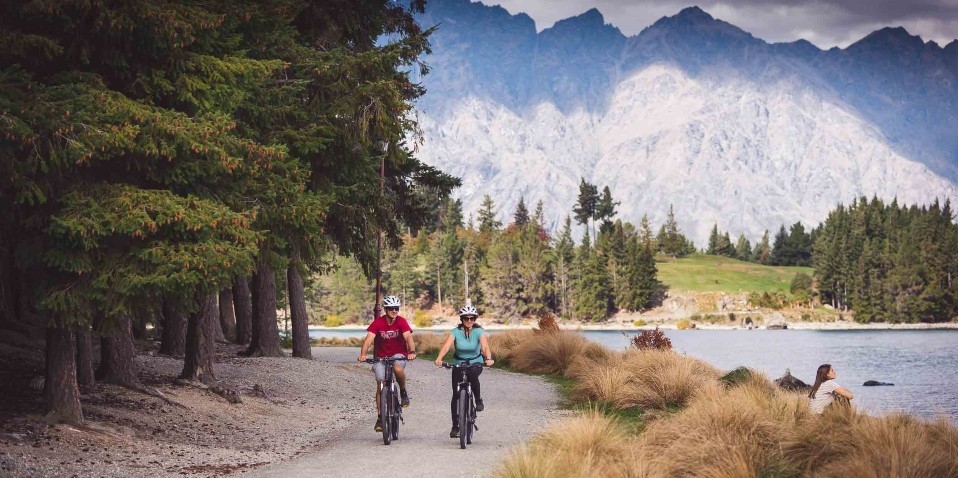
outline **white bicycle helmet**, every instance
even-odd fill
[[[383,300],[382,304],[384,308],[387,307],[401,307],[401,302],[399,298],[395,296],[386,296]]]
[[[478,317],[478,313],[476,308],[471,305],[466,305],[459,309],[459,317],[467,316],[471,316]]]

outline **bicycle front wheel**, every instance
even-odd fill
[[[385,445],[390,445],[392,436],[392,415],[389,404],[392,399],[391,392],[388,387],[383,387],[380,396],[380,412],[381,416],[383,441]]]
[[[391,432],[392,440],[399,440],[399,428],[402,409],[399,400],[399,395],[394,389],[392,396],[393,396],[392,407],[390,412],[391,420]]]
[[[467,444],[468,427],[470,426],[469,419],[469,398],[467,390],[461,389],[459,393],[457,408],[458,412],[459,436],[460,445],[461,449],[465,449]]]

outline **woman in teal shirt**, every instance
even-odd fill
[[[461,323],[452,330],[439,352],[435,364],[441,367],[443,358],[450,349],[454,347],[454,363],[460,363],[493,365],[488,341],[481,326],[475,323],[478,317],[478,311],[472,305],[466,305],[459,310]],[[483,371],[482,367],[472,367],[468,368],[454,368],[452,375],[452,398],[451,403],[452,427],[450,438],[458,438],[459,434],[458,424],[456,387],[462,378],[462,374],[466,373],[472,389],[475,399],[477,411],[483,411],[484,405],[481,398],[479,376]]]

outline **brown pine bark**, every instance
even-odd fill
[[[127,315],[119,319],[121,323],[119,328],[113,336],[105,336],[101,338],[101,362],[96,374],[96,379],[104,383],[109,383],[132,388],[137,388],[141,387],[136,371],[134,341],[133,343],[132,321]]]
[[[308,318],[305,300],[304,281],[299,269],[302,265],[298,253],[293,252],[287,272],[288,294],[291,312],[292,334],[292,353],[293,357],[312,359],[308,326]]]
[[[197,311],[190,315],[187,328],[186,349],[183,369],[179,379],[191,381],[200,381],[206,383],[214,382],[215,378],[213,367],[213,362],[215,351],[215,329],[217,325],[217,306],[215,292],[198,297],[199,307]]]
[[[257,266],[257,271],[253,277],[253,323],[251,344],[244,354],[248,356],[264,356],[275,357],[284,356],[280,344],[276,308],[276,291],[275,274],[265,259],[259,259]]]
[[[76,353],[73,334],[70,329],[58,327],[48,327],[46,333],[46,375],[44,392],[47,411],[46,419],[51,422],[72,424],[76,425],[84,423],[76,374]]]
[[[163,300],[162,311],[163,316],[160,354],[176,357],[181,357],[185,354],[187,315],[181,311],[177,304],[173,303],[173,299],[168,298]]]
[[[76,349],[76,359],[77,381],[78,385],[84,387],[89,387],[95,384],[95,379],[93,361],[92,340],[89,330],[75,331]]]
[[[251,338],[253,307],[250,287],[248,278],[239,276],[233,279],[233,293],[234,307],[236,318],[236,343],[241,345],[250,343]]]
[[[3,326],[17,322],[17,292],[14,263],[14,255],[11,247],[0,241],[0,328],[9,328]]]
[[[147,330],[147,320],[143,318],[135,318],[132,322],[132,334],[135,340],[146,340],[148,335]]]
[[[219,293],[219,319],[223,332],[227,339],[235,343],[236,339],[236,317],[234,312],[233,295],[231,288],[224,288]]]

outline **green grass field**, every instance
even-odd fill
[[[705,255],[695,255],[675,260],[666,256],[657,257],[658,278],[672,290],[680,291],[727,292],[731,293],[744,292],[765,292],[782,291],[788,293],[792,279],[796,273],[801,272],[811,275],[814,269],[808,267],[788,267],[759,265],[719,256]]]

